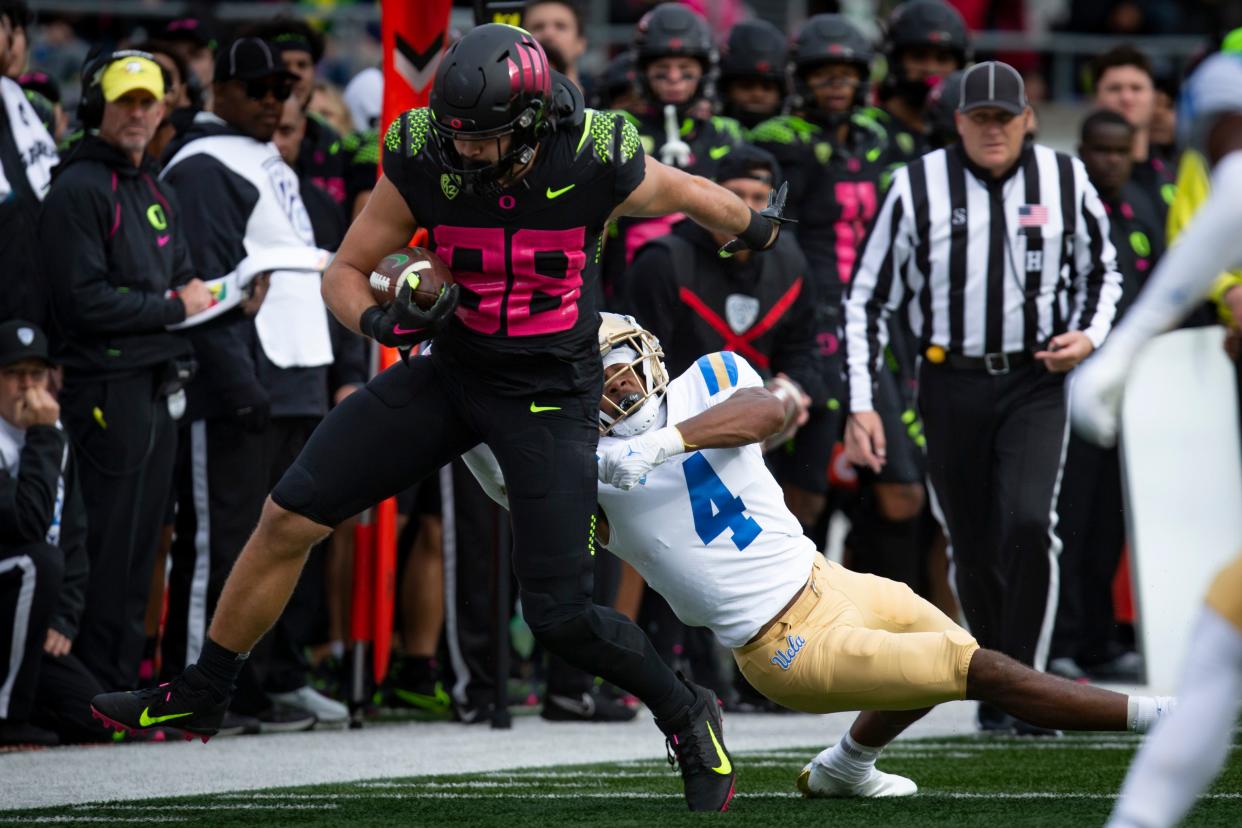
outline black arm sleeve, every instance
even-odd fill
[[[57,604],[49,625],[71,640],[76,639],[85,600],[85,594],[90,568],[86,545],[86,521],[84,505],[78,480],[75,460],[71,457],[65,478],[66,496],[62,512],[60,546],[64,554],[65,568]]]
[[[21,451],[19,469],[16,476],[0,472],[0,543],[13,544],[40,542],[44,540],[54,518],[58,486],[67,438],[63,431],[53,426],[34,426],[26,431],[26,441]]]
[[[630,267],[626,281],[626,295],[624,305],[626,312],[634,316],[641,325],[661,341],[666,349],[672,346],[675,328],[681,307],[678,286],[671,256],[662,244],[648,244],[639,250]]]
[[[78,179],[65,179],[50,191],[43,204],[38,223],[38,238],[46,284],[58,319],[71,331],[91,334],[154,331],[184,319],[184,307],[178,299],[165,297],[162,292],[146,291],[131,288],[119,289],[109,278],[107,242],[111,209],[105,194],[94,188],[78,186]]]

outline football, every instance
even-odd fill
[[[374,299],[382,305],[393,302],[403,279],[411,285],[415,305],[425,310],[432,306],[438,297],[442,288],[453,283],[454,279],[448,267],[433,251],[420,247],[406,247],[389,254],[380,261],[370,275],[369,282]]]

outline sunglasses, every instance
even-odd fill
[[[292,82],[285,80],[273,80],[269,78],[260,78],[243,81],[245,93],[248,98],[257,101],[262,101],[270,94],[279,102],[287,101],[293,90]]]

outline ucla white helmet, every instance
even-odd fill
[[[599,345],[604,367],[623,364],[635,374],[645,392],[630,394],[618,404],[604,396],[600,412],[600,434],[628,437],[643,433],[654,423],[658,415],[668,382],[668,374],[662,360],[663,352],[658,339],[639,325],[632,316],[603,312],[599,329]]]
[[[1218,116],[1233,112],[1242,112],[1242,55],[1235,52],[1220,52],[1205,59],[1182,87],[1178,108],[1178,127],[1183,143],[1203,153],[1209,130]]]

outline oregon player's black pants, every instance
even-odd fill
[[[960,370],[924,361],[920,369],[918,399],[926,434],[928,473],[931,490],[951,543],[953,570],[959,600],[971,631],[982,647],[997,649],[1026,664],[1044,668],[1057,598],[1059,541],[1055,534],[1055,498],[1065,454],[1066,414],[1063,374],[1051,374],[1032,362],[995,377],[982,370]]]
[[[674,715],[689,699],[682,685],[658,657],[645,635],[619,612],[592,603],[591,519],[597,504],[596,450],[602,376],[585,392],[540,394],[538,398],[501,395],[461,371],[451,371],[436,354],[392,366],[334,409],[314,433],[301,455],[272,492],[275,504],[329,527],[422,479],[482,441],[489,444],[505,475],[514,533],[513,565],[526,622],[545,648],[583,670],[601,676],[641,698],[660,719]]]

